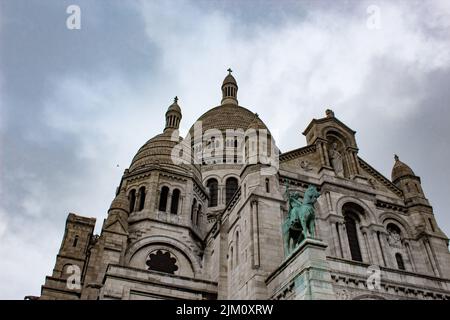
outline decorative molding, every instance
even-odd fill
[[[377,199],[375,203],[376,207],[379,208],[387,209],[404,213],[406,213],[408,212],[408,208],[404,206],[399,205],[387,202]]]
[[[376,178],[376,180],[393,192],[400,197],[403,198],[403,192],[389,180],[386,178],[380,173],[372,167],[366,162],[358,156],[357,158],[362,169],[367,171],[369,173]]]
[[[309,153],[314,153],[316,150],[316,145],[311,145],[300,148],[280,154],[279,159],[280,162],[285,161],[292,160],[304,155],[311,154]]]

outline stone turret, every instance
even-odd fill
[[[179,129],[179,125],[182,118],[181,108],[178,104],[178,97],[176,96],[173,103],[169,107],[165,115],[166,117],[166,123],[164,131],[165,132],[168,130],[174,130]]]
[[[416,176],[412,169],[408,165],[398,159],[400,158],[396,155],[394,156],[395,162],[392,171],[391,178],[393,183],[399,188],[403,191],[406,200],[414,198],[420,198],[425,199],[425,196],[421,186],[421,182],[420,177]]]
[[[229,73],[225,78],[222,85],[222,99],[221,104],[223,105],[230,104],[234,105],[238,105],[237,94],[238,88],[236,80],[231,74],[232,70],[230,68],[227,70]]]

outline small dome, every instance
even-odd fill
[[[147,141],[138,151],[132,161],[129,170],[130,173],[138,170],[145,167],[153,166],[158,165],[167,166],[179,171],[182,166],[175,165],[172,159],[172,151],[175,146],[183,140],[179,137],[179,141],[172,140],[172,134],[171,130],[166,132],[158,135]]]
[[[407,165],[401,161],[400,161],[398,156],[396,154],[395,157],[395,163],[392,170],[391,179],[394,182],[398,179],[405,176],[415,176],[415,175],[412,169]]]
[[[177,102],[178,100],[177,96],[176,98],[175,96],[174,101],[169,107],[167,111],[167,112],[174,111],[175,111],[181,114],[181,109]]]
[[[223,86],[227,84],[233,84],[237,86],[237,82],[235,78],[230,74],[232,73],[229,73],[225,78],[222,85]]]

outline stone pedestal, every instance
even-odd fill
[[[298,300],[335,299],[329,267],[325,254],[326,244],[320,240],[316,239],[306,239],[300,245],[292,254],[288,256],[282,264],[267,278],[266,282],[268,289],[270,299],[293,299]]]

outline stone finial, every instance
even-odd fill
[[[396,154],[394,154],[394,159],[395,161],[399,161],[399,156]]]
[[[176,95],[174,98],[174,103],[177,103],[178,102],[178,98]]]
[[[330,109],[328,109],[324,112],[326,113],[326,117],[330,118],[335,116],[333,111]]]
[[[231,68],[229,68],[227,70],[229,73],[230,76],[232,72],[233,72]]]

